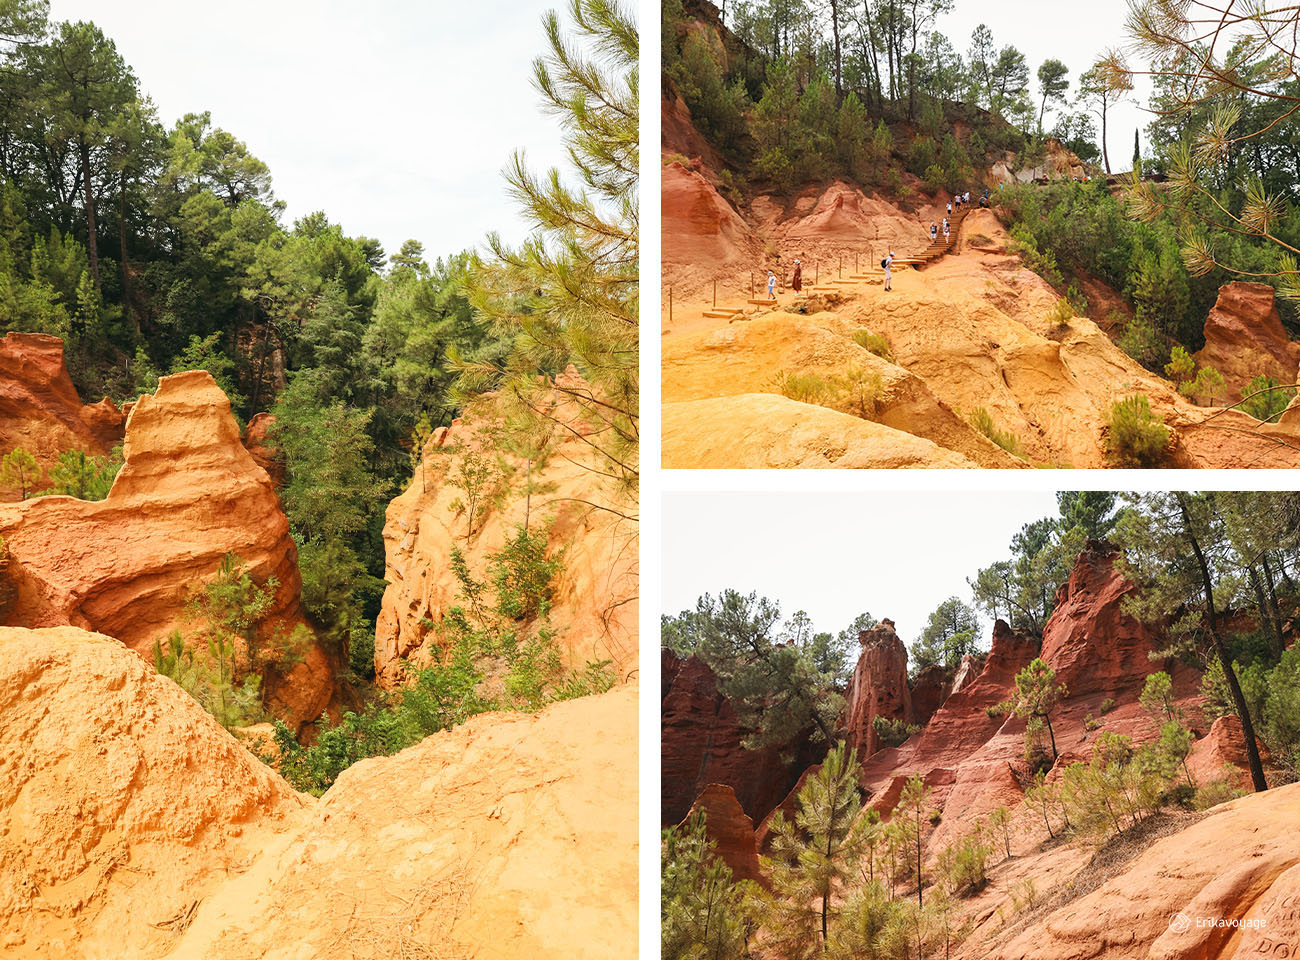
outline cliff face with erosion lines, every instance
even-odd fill
[[[637,523],[599,505],[613,503],[603,477],[594,468],[584,436],[592,428],[578,419],[576,410],[558,412],[568,423],[549,440],[544,460],[532,463],[500,449],[490,436],[500,419],[492,397],[476,400],[452,426],[438,430],[425,448],[423,460],[408,488],[389,505],[384,531],[387,586],[376,626],[375,674],[385,686],[400,683],[403,659],[421,663],[433,653],[437,638],[434,626],[452,606],[465,603],[449,562],[453,549],[460,549],[471,572],[481,580],[490,557],[527,522],[530,531],[547,530],[547,557],[561,557],[562,563],[554,585],[550,618],[567,663],[580,669],[586,661],[609,660],[621,679],[629,676],[637,665]],[[479,495],[489,506],[476,512],[471,529],[462,469],[467,454],[482,456],[494,474]],[[560,382],[584,387],[572,372]]]

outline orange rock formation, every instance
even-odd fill
[[[59,338],[42,334],[11,333],[0,339],[0,455],[21,446],[32,453],[43,468],[48,469],[57,463],[58,455],[64,451],[78,449],[93,455],[105,455],[122,437],[125,415],[107,398],[94,405],[82,404],[64,365],[63,343]],[[18,499],[16,491],[0,491],[7,498]]]
[[[637,857],[636,686],[556,705],[536,716],[487,714],[390,757],[366,760],[349,769],[319,801],[298,794],[248,753],[177,687],[115,641],[68,628],[38,631],[0,628],[0,741],[10,762],[0,766],[0,953],[18,960],[195,957],[252,960],[279,955],[341,960],[448,954],[494,960],[527,956],[584,960],[633,955],[636,949]]]
[[[429,653],[426,644],[436,640],[432,626],[454,605],[464,602],[448,562],[454,546],[461,550],[471,571],[482,579],[488,555],[497,552],[527,519],[534,533],[548,522],[548,556],[563,554],[563,566],[555,585],[550,619],[560,630],[557,639],[570,664],[580,667],[587,661],[611,660],[620,677],[627,677],[637,666],[637,524],[595,505],[611,502],[602,477],[590,468],[587,447],[580,435],[562,430],[554,436],[544,465],[532,465],[531,479],[537,492],[527,497],[528,463],[520,457],[500,454],[514,472],[496,484],[499,501],[470,533],[463,492],[452,481],[453,465],[442,452],[462,446],[466,449],[482,448],[482,432],[497,416],[490,397],[471,406],[462,418],[438,432],[426,447],[423,464],[408,489],[390,504],[384,529],[387,581],[376,629],[376,675],[383,684],[399,683],[404,658],[418,661]],[[577,434],[589,429],[574,420],[572,426]]]
[[[197,371],[162,378],[156,393],[139,398],[127,421],[124,447],[125,461],[106,500],[91,503],[60,495],[0,505],[0,530],[10,551],[8,578],[17,595],[8,617],[10,625],[32,627],[71,625],[113,636],[148,658],[153,643],[175,629],[194,634],[186,612],[187,600],[216,570],[226,552],[238,554],[259,583],[273,576],[280,582],[266,628],[290,628],[303,621],[296,549],[270,480],[243,446],[226,397],[207,372]],[[294,727],[316,720],[334,693],[333,671],[325,654],[314,645],[272,693],[272,710]]]
[[[1300,344],[1290,340],[1283,327],[1275,301],[1275,290],[1266,284],[1234,282],[1221,286],[1216,304],[1207,317],[1204,328],[1205,345],[1195,356],[1199,365],[1214,367],[1224,376],[1230,402],[1241,399],[1241,390],[1251,380],[1260,375],[1272,377],[1279,384],[1297,383],[1297,371],[1300,367]]]

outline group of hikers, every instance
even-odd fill
[[[945,245],[951,243],[951,227],[950,220],[955,210],[960,211],[962,206],[969,206],[971,202],[970,192],[966,191],[955,195],[946,205],[947,213],[940,223],[932,220],[930,226],[931,243],[937,243],[940,231],[942,231]],[[896,255],[892,250],[880,261],[884,274],[884,291],[892,291],[892,265]],[[793,261],[793,275],[790,288],[796,293],[801,292],[803,284],[802,265],[799,259]],[[767,283],[767,300],[774,300],[776,295],[777,276],[769,269]],[[989,191],[986,187],[977,204],[983,208],[990,207]]]

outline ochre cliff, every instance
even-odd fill
[[[70,628],[36,631],[0,627],[0,745],[9,760],[0,769],[0,954],[16,960],[202,958],[254,960],[277,955],[329,960],[449,955],[494,960],[523,957],[589,960],[636,953],[637,851],[636,685],[552,706],[538,715],[484,714],[397,754],[356,763],[320,800],[298,794],[249,753],[181,690],[116,641]]]
[[[0,505],[0,531],[9,549],[8,579],[17,592],[7,623],[27,627],[70,625],[113,636],[147,658],[154,642],[175,629],[192,636],[197,628],[186,611],[187,601],[215,573],[225,553],[237,554],[258,583],[274,577],[280,582],[263,629],[290,628],[303,621],[296,548],[269,477],[243,446],[226,397],[207,372],[199,371],[163,377],[156,392],[136,401],[126,423],[123,465],[106,500],[89,502],[59,495]],[[315,720],[333,696],[333,671],[326,655],[313,645],[272,693],[271,709],[294,727]]]
[[[35,456],[41,468],[47,470],[56,464],[60,453],[70,450],[82,450],[91,455],[104,455],[122,438],[125,415],[107,398],[93,405],[82,404],[64,364],[63,342],[59,338],[42,334],[11,333],[0,339],[0,455],[21,446]],[[20,494],[16,490],[0,490],[0,498],[18,500]]]
[[[557,415],[568,420],[552,437],[540,466],[492,447],[484,438],[500,417],[490,396],[473,403],[461,419],[435,433],[409,487],[389,505],[384,530],[386,588],[376,626],[375,665],[380,684],[393,685],[401,680],[403,660],[422,661],[436,639],[433,627],[452,606],[463,602],[450,560],[453,548],[460,548],[473,575],[483,580],[488,557],[499,551],[527,520],[531,531],[547,529],[547,556],[563,558],[555,584],[550,617],[566,660],[580,669],[586,661],[610,660],[620,679],[629,677],[637,666],[637,523],[601,506],[615,502],[591,459],[583,434],[592,429],[562,408]],[[469,530],[465,489],[456,485],[462,451],[477,451],[506,469],[485,496],[496,500]],[[525,488],[530,481],[535,492],[529,497]]]
[[[1300,366],[1300,343],[1292,342],[1283,327],[1272,287],[1265,284],[1233,281],[1221,287],[1215,305],[1211,310],[1204,325],[1205,346],[1195,355],[1198,365],[1215,367],[1224,378],[1229,402],[1241,399],[1242,388],[1251,380],[1260,375],[1271,377],[1277,384],[1295,384]]]

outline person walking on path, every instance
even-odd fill
[[[937,242],[938,227],[934,221],[932,221],[930,227],[930,232],[931,240],[932,244]]]
[[[950,226],[948,218],[944,218],[942,227],[946,246],[950,241]]]
[[[882,262],[882,266],[884,270],[884,291],[892,291],[892,271],[891,269],[894,258],[894,252],[890,251],[887,256]]]
[[[968,190],[963,195],[963,203],[968,205],[970,201],[970,195]]]
[[[774,273],[769,270],[769,274],[767,288],[767,299],[771,300],[775,299],[775,290],[776,278]]]
[[[947,206],[947,216],[951,217],[953,210],[953,205],[951,201],[948,201]]]
[[[794,262],[794,271],[792,281],[792,289],[797,293],[801,292],[802,284],[802,269],[800,260],[796,259]]]

